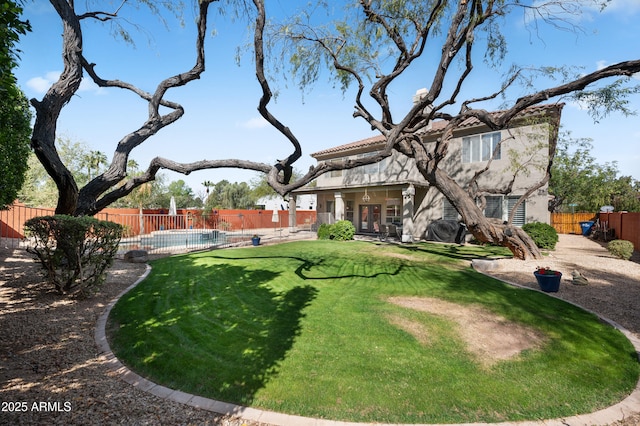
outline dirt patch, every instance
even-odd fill
[[[385,252],[384,255],[388,257],[391,257],[406,260],[413,261],[420,260],[419,258],[406,254],[389,252]]]
[[[467,345],[469,351],[485,366],[490,366],[501,360],[513,359],[523,351],[541,347],[545,341],[545,336],[541,331],[510,321],[487,310],[476,306],[466,306],[433,298],[411,297],[392,297],[387,301],[399,306],[444,317],[455,322],[459,333]],[[422,344],[429,344],[430,339],[426,328],[418,322],[398,317],[389,317],[391,323],[411,334]]]

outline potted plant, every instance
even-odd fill
[[[539,286],[542,291],[547,292],[557,292],[559,289],[562,273],[558,271],[552,269],[548,267],[538,267],[534,273]]]
[[[260,237],[256,234],[254,234],[252,238],[252,242],[253,246],[258,246],[260,243]]]

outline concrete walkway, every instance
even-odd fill
[[[251,422],[283,426],[352,426],[369,424],[379,426],[386,426],[381,423],[362,423],[335,421],[303,417],[255,409],[214,400],[171,389],[154,383],[140,376],[123,365],[112,352],[107,340],[105,332],[107,319],[111,310],[119,298],[140,283],[151,272],[151,267],[147,266],[145,273],[135,282],[109,303],[98,320],[95,333],[95,339],[101,353],[107,359],[107,364],[121,379],[142,391],[150,393],[161,398]],[[613,406],[593,413],[564,418],[536,421],[490,423],[496,426],[579,426],[608,425],[624,419],[640,411],[640,381],[632,394],[619,403]],[[274,232],[270,239],[268,233],[263,234],[263,242],[267,244],[300,239],[307,239],[314,238],[314,233],[306,232],[297,234],[291,234],[284,238]],[[636,350],[640,355],[640,340],[634,335],[618,326],[614,322],[604,319],[618,328],[629,338]],[[475,426],[488,425],[488,423],[466,423],[457,426]],[[434,425],[430,426],[455,426],[450,424],[444,425]]]

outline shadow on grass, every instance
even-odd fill
[[[403,264],[398,265],[396,268],[390,271],[375,272],[370,274],[353,274],[312,276],[309,272],[315,267],[321,267],[325,262],[324,258],[315,261],[301,257],[289,256],[250,256],[246,257],[210,256],[212,258],[220,260],[255,260],[259,259],[266,260],[278,259],[287,260],[294,260],[299,262],[300,264],[294,271],[297,276],[303,280],[327,280],[338,279],[361,278],[374,278],[382,276],[396,276],[400,273],[404,266]]]
[[[110,320],[118,329],[112,339],[118,355],[140,372],[171,387],[224,401],[242,404],[250,404],[257,391],[263,387],[270,377],[277,374],[279,363],[284,360],[300,332],[301,320],[304,316],[303,310],[316,296],[317,290],[311,286],[298,286],[283,292],[276,292],[266,284],[279,274],[266,270],[250,270],[242,266],[222,264],[209,265],[195,264],[189,256],[155,262],[152,275],[120,300],[112,312]]]
[[[510,258],[512,255],[509,251],[502,247],[488,246],[483,246],[450,244],[436,243],[423,243],[412,245],[398,245],[401,249],[416,253],[425,253],[449,258],[459,260],[488,259]]]

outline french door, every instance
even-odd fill
[[[380,226],[381,216],[381,204],[364,204],[359,206],[359,232],[367,233],[371,233],[375,232],[374,223],[378,223]]]

